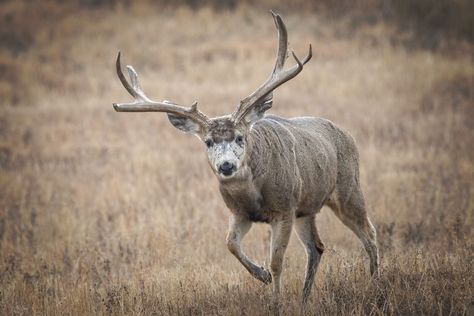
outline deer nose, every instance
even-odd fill
[[[235,169],[235,165],[227,161],[224,161],[219,167],[219,172],[225,175],[230,175]]]

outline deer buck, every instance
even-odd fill
[[[280,15],[271,12],[278,31],[279,40],[276,60],[272,75],[257,90],[242,100],[234,112],[220,117],[210,118],[197,109],[197,101],[188,108],[169,101],[153,101],[146,96],[140,86],[137,73],[131,66],[127,66],[131,86],[122,73],[119,52],[116,63],[117,74],[124,87],[134,98],[135,102],[112,104],[117,112],[165,112],[173,126],[182,131],[198,136],[205,145],[210,165],[219,182],[220,193],[231,213],[227,238],[228,249],[254,277],[266,284],[273,282],[274,297],[279,297],[283,259],[293,227],[307,254],[307,264],[303,292],[303,305],[309,296],[324,247],[315,225],[315,216],[324,205],[330,207],[338,218],[361,240],[370,258],[370,274],[377,273],[379,259],[375,229],[368,217],[359,181],[358,151],[352,137],[326,119],[309,117],[285,118],[264,113],[272,107],[273,90],[298,75],[312,56],[311,44],[307,56],[301,60],[291,51],[296,64],[288,70],[284,70],[288,44],[286,27]],[[271,224],[271,239],[270,270],[253,262],[241,249],[241,241],[256,221]]]

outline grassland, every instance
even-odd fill
[[[134,65],[148,94],[157,99],[168,99],[185,104],[199,99],[201,110],[214,116],[227,113],[267,77],[273,65],[276,36],[272,19],[263,8],[243,5],[230,10],[144,5],[83,8],[65,14],[53,1],[40,5],[19,1],[0,3],[3,27],[0,48],[0,315],[74,315],[83,314],[140,315],[270,315],[270,289],[252,278],[225,248],[228,211],[218,193],[217,182],[207,164],[202,143],[172,128],[163,114],[122,114],[114,112],[110,103],[130,100],[114,74],[116,52],[122,50],[124,62]],[[316,54],[301,75],[276,91],[272,112],[284,116],[322,116],[349,130],[358,142],[361,159],[361,182],[378,235],[381,252],[381,276],[369,279],[366,255],[357,239],[325,208],[316,221],[326,248],[306,312],[310,315],[354,314],[359,315],[472,315],[474,311],[474,161],[474,72],[472,44],[468,41],[441,41],[440,49],[428,50],[399,44],[412,35],[382,21],[357,23],[347,17],[335,18],[314,10],[289,10],[283,14],[289,30],[290,44],[301,57],[311,41]],[[283,314],[298,313],[306,255],[293,235],[285,260]],[[247,253],[261,263],[268,262],[269,227],[255,224],[243,245]]]

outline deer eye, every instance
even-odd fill
[[[241,135],[237,135],[235,140],[238,145],[242,145],[244,141],[243,138],[243,136]]]
[[[207,139],[205,142],[206,146],[209,148],[213,146],[213,141],[211,139]]]

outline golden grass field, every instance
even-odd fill
[[[201,110],[213,116],[230,113],[238,102],[267,78],[273,66],[277,36],[267,6],[246,4],[227,11],[203,7],[143,5],[80,8],[65,15],[53,0],[40,5],[21,1],[0,2],[3,32],[0,36],[0,315],[269,315],[272,289],[252,278],[225,247],[228,214],[200,141],[173,128],[162,113],[115,113],[111,103],[131,100],[115,75],[114,62],[119,49],[124,63],[133,64],[149,97],[170,100],[189,105],[197,99]],[[464,40],[442,41],[439,49],[413,48],[393,40],[412,36],[410,29],[401,31],[380,19],[372,23],[356,23],[348,17],[334,18],[317,10],[281,9],[289,32],[290,44],[299,56],[305,55],[308,43],[313,43],[314,57],[299,76],[276,91],[272,113],[284,116],[321,116],[350,131],[358,143],[361,163],[361,181],[371,217],[377,229],[381,254],[381,276],[371,279],[368,273],[368,259],[358,239],[325,207],[317,217],[317,225],[326,248],[305,313],[309,315],[474,315],[474,80],[473,43]],[[293,234],[284,264],[282,314],[298,314],[306,257],[297,239]],[[256,224],[243,243],[244,250],[261,264],[268,261],[269,226]]]

